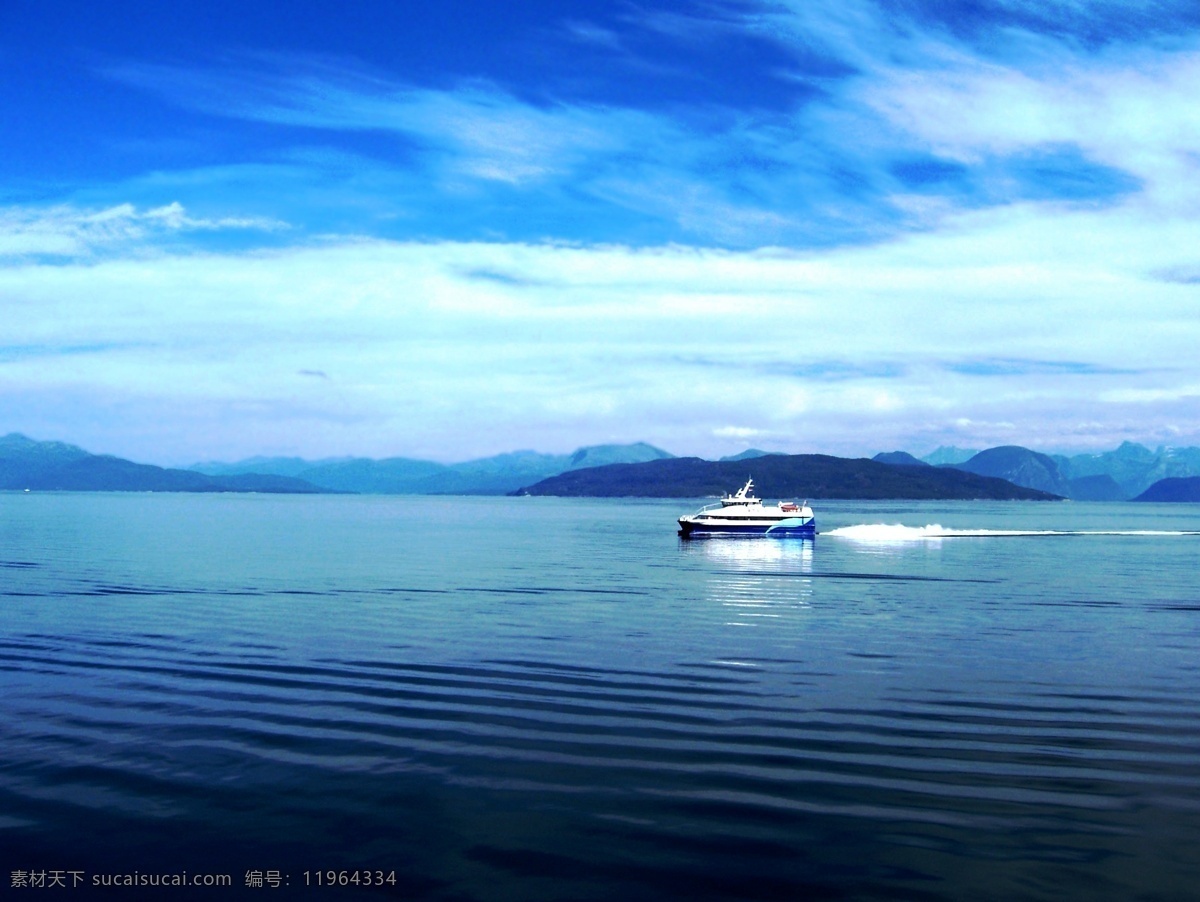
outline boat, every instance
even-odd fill
[[[752,494],[753,480],[749,479],[741,489],[720,499],[719,503],[710,504],[695,513],[679,517],[679,534],[684,537],[718,535],[737,535],[783,537],[790,536],[811,537],[816,535],[814,514],[807,502],[800,504],[785,500],[769,507]]]

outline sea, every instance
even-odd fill
[[[532,900],[1198,900],[1200,887],[1200,506],[1053,502],[812,502],[820,531],[814,539],[680,539],[675,520],[702,501],[532,498],[45,493],[0,493],[0,893],[20,898]]]

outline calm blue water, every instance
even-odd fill
[[[1165,533],[1200,529],[1200,506],[1016,503],[814,503],[822,536],[806,540],[679,540],[673,520],[692,503],[539,499],[0,494],[0,862],[8,873],[77,872],[84,885],[63,896],[393,898],[455,900],[628,899],[1197,899],[1200,889],[1200,536]],[[136,873],[230,874],[230,889],[106,890],[91,887],[98,877]],[[395,873],[381,888],[315,886],[327,870]],[[1144,535],[1003,535],[994,531],[1103,531],[1116,528]],[[247,871],[268,875],[281,885],[246,888]],[[923,532],[990,531],[973,537],[923,538]],[[843,529],[881,523],[908,529]]]

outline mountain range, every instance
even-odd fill
[[[772,473],[771,494],[834,498],[994,498],[1027,496],[993,494],[998,489],[957,483],[952,486],[936,474],[952,471],[994,479],[1050,496],[1085,501],[1193,501],[1200,490],[1200,448],[1160,448],[1155,451],[1128,441],[1115,450],[1099,454],[1049,455],[1018,446],[1003,446],[979,451],[950,447],[939,448],[921,459],[905,451],[881,452],[869,462],[914,474],[907,483],[861,466],[868,461],[809,455],[783,455],[754,450],[720,460],[717,464],[754,462],[754,471],[763,486],[766,472]],[[737,472],[694,458],[677,458],[678,464],[661,463],[636,469],[559,475],[520,490],[527,494],[691,496],[718,494],[729,489],[717,486],[717,481],[736,482],[745,477],[744,465]],[[769,461],[776,458],[785,461],[781,470]]]
[[[623,445],[602,445],[583,447],[565,456],[526,451],[518,451],[455,464],[445,464],[409,458],[370,459],[364,458],[344,458],[308,463],[295,458],[255,458],[235,463],[208,463],[194,465],[191,469],[212,476],[224,477],[249,472],[291,476],[328,489],[364,493],[399,494],[506,494],[520,487],[566,471],[623,463],[639,463],[673,457],[668,453],[645,443]]]
[[[1090,455],[1046,455],[1016,445],[976,451],[943,447],[921,458],[902,451],[881,453],[872,460],[769,453],[753,449],[716,461],[677,457],[645,443],[589,446],[561,456],[524,450],[451,465],[409,458],[341,458],[311,461],[293,457],[252,458],[234,463],[209,462],[184,469],[164,468],[91,453],[68,443],[36,441],[16,433],[0,438],[0,489],[296,493],[339,492],[395,494],[579,494],[696,497],[723,493],[747,477],[747,461],[755,460],[752,475],[772,493],[834,498],[906,498],[1039,497],[1011,494],[1011,487],[1078,500],[1195,500],[1200,482],[1200,448],[1149,448],[1128,442],[1113,451]],[[1002,481],[1009,489],[965,479],[969,477]]]
[[[1003,446],[973,453],[962,459],[963,449],[941,448],[919,459],[902,451],[876,455],[875,460],[901,465],[953,467],[982,475],[992,476],[1075,500],[1170,500],[1164,496],[1183,491],[1182,485],[1169,484],[1147,497],[1148,490],[1162,481],[1200,476],[1200,447],[1177,448],[1161,447],[1153,451],[1140,444],[1125,442],[1115,450],[1098,454],[1047,455],[1018,446]]]
[[[172,469],[136,463],[109,455],[95,455],[73,445],[57,442],[39,442],[14,433],[0,438],[0,490],[113,491],[319,493],[330,490],[297,479],[277,475],[246,473],[215,477],[189,470]]]

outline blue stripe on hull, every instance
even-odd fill
[[[791,537],[810,538],[814,537],[816,533],[815,526],[793,527],[785,527],[777,526],[768,530],[765,535],[772,538],[778,537],[782,538]]]

